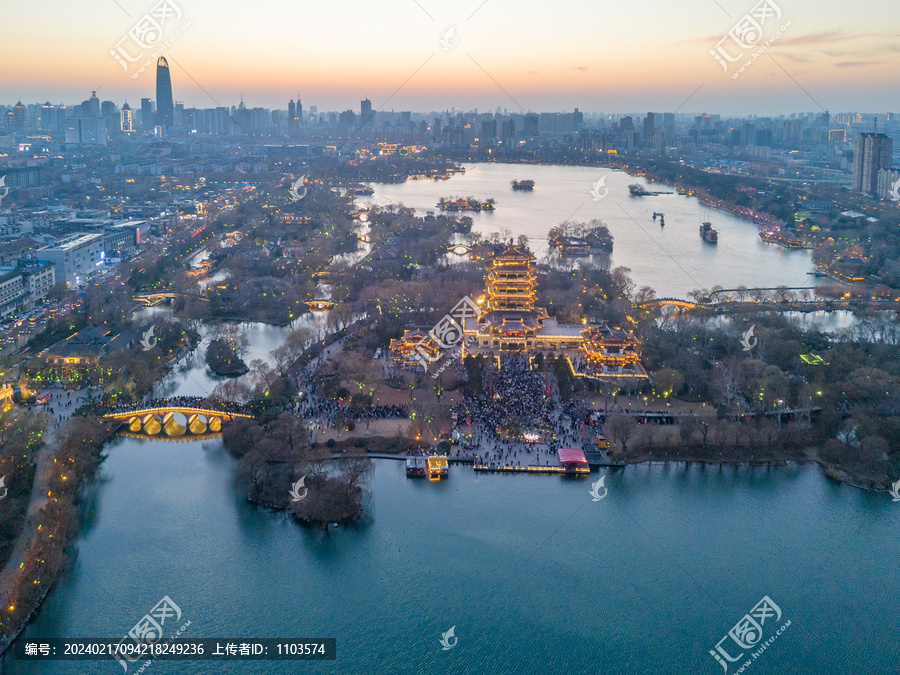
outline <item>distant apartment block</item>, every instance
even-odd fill
[[[853,170],[852,191],[873,196],[876,192],[879,170],[891,168],[892,155],[892,139],[887,135],[880,133],[860,133],[856,140]]]
[[[0,316],[5,317],[17,310],[23,302],[25,297],[25,290],[24,281],[21,274],[14,271],[10,271],[4,272],[0,269]]]
[[[36,251],[36,255],[39,260],[46,260],[54,264],[56,268],[56,277],[59,282],[64,282],[71,287],[76,287],[82,285],[95,273],[102,262],[103,244],[103,234],[94,234],[78,233],[70,236],[58,242],[54,245],[41,248]]]
[[[882,199],[894,199],[894,194],[900,193],[900,169],[896,168],[878,170],[876,196]],[[897,184],[897,189],[893,186]]]
[[[103,117],[75,117],[67,120],[65,130],[65,140],[66,144],[83,145],[107,145],[107,130]]]
[[[54,266],[48,262],[32,260],[20,260],[16,266],[10,266],[0,267],[0,316],[4,317],[19,311],[32,309],[37,301],[46,296],[55,282]]]

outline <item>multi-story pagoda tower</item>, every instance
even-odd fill
[[[536,291],[536,272],[534,266],[534,256],[526,247],[509,247],[494,258],[487,276],[487,289],[488,295],[487,310],[504,311],[512,310],[530,312],[535,309]]]
[[[485,309],[477,320],[466,321],[466,330],[477,334],[477,346],[498,351],[521,351],[533,348],[535,336],[548,316],[544,309],[536,306],[536,291],[537,281],[533,255],[525,246],[508,246],[493,258],[486,277],[487,293]]]

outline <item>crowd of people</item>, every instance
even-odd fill
[[[116,413],[129,412],[151,408],[177,407],[192,408],[198,408],[233,413],[251,414],[250,405],[230,402],[225,402],[214,399],[195,396],[176,396],[168,398],[159,398],[133,403],[108,406],[108,413]]]
[[[561,447],[586,447],[594,436],[589,427],[592,423],[590,410],[581,400],[571,399],[561,401],[555,378],[531,367],[527,357],[519,355],[503,355],[499,371],[487,368],[483,377],[482,395],[478,397],[467,396],[454,410],[460,420],[467,420],[472,431],[473,449],[469,454],[479,463],[491,466],[551,465],[558,461],[557,450]],[[531,442],[521,441],[518,432],[514,441],[507,432],[515,430],[533,432],[535,440]]]
[[[501,429],[509,424],[520,426],[527,424],[529,428],[550,430],[553,426],[552,416],[554,405],[550,378],[545,379],[543,372],[531,370],[527,357],[519,355],[502,356],[500,371],[486,368],[483,373],[482,390],[485,395],[478,397],[465,396],[463,402],[453,409],[461,419],[468,418],[482,426],[493,440],[501,440]]]

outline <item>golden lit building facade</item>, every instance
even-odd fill
[[[560,324],[542,308],[536,305],[537,277],[533,254],[524,246],[509,246],[492,260],[486,279],[487,296],[480,316],[466,318],[464,323],[465,351],[469,353],[495,355],[513,352],[529,353],[551,351],[567,355],[576,373],[590,377],[622,377],[646,378],[647,374],[640,363],[640,342],[631,331],[605,324],[585,326]]]
[[[405,330],[401,337],[390,341],[389,347],[391,359],[395,366],[417,368],[422,366],[423,360],[430,363],[439,357],[440,349],[436,341],[431,337],[427,331],[420,329]]]

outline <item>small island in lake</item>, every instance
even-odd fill
[[[250,503],[279,510],[288,510],[296,521],[304,525],[328,531],[331,524],[344,525],[358,520],[364,512],[364,505],[371,493],[369,485],[374,466],[366,452],[357,446],[346,448],[337,461],[333,461],[333,444],[306,443],[307,431],[292,413],[284,413],[264,425],[255,420],[240,420],[228,426],[223,435],[223,442],[229,453],[238,460],[236,483]]]
[[[598,220],[593,220],[588,223],[564,223],[551,229],[548,234],[548,240],[551,246],[557,248],[562,255],[577,256],[605,253],[612,253],[613,247],[613,237],[605,224]]]
[[[207,349],[205,356],[207,364],[213,372],[217,375],[229,377],[236,377],[248,372],[249,369],[245,362],[240,358],[234,348],[223,338],[217,338],[212,341]]]
[[[670,191],[652,191],[648,190],[642,185],[636,183],[634,184],[630,184],[628,188],[631,196],[638,197],[676,194]]]
[[[470,197],[452,199],[442,198],[436,205],[440,210],[449,212],[468,211],[476,212],[485,211],[494,211],[494,199],[489,199],[483,202]]]

